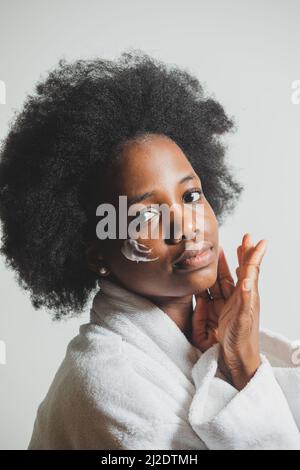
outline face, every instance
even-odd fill
[[[202,190],[201,181],[183,152],[174,141],[162,135],[153,135],[145,141],[127,143],[123,149],[119,159],[112,165],[106,178],[105,201],[115,206],[118,219],[119,196],[127,196],[128,207],[132,210],[136,208],[146,210],[141,219],[139,213],[128,217],[126,212],[128,226],[138,220],[142,221],[140,235],[136,240],[112,239],[98,241],[99,252],[111,273],[108,278],[144,296],[178,297],[199,293],[212,286],[216,282],[218,258],[218,225],[215,215]],[[204,266],[189,264],[180,269],[174,265],[175,260],[186,250],[196,249],[202,246],[197,240],[210,242],[212,246],[208,265]],[[170,212],[169,225],[169,233],[158,212],[152,210],[157,207],[162,204],[175,209]],[[196,231],[199,227],[196,216],[197,212],[202,214],[200,239],[196,238]],[[152,237],[150,231],[145,230],[150,222],[158,229],[158,236]]]

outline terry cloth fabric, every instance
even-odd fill
[[[299,355],[300,342],[291,341],[268,330],[260,330],[262,364],[243,390],[239,391],[223,379],[218,369],[219,345],[214,345],[203,354],[191,344],[175,322],[163,311],[146,298],[107,279],[102,279],[90,311],[90,322],[80,325],[78,334],[68,344],[65,356],[43,401],[39,405],[28,450],[38,449],[179,450],[233,449],[252,450],[265,449],[300,450],[300,366]]]

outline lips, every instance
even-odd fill
[[[201,244],[201,249],[197,249],[191,250],[193,249],[185,250],[183,251],[179,257],[175,259],[174,264],[174,265],[180,263],[185,260],[193,257],[201,255],[204,252],[213,247],[212,243],[208,241],[203,241]]]
[[[215,256],[212,243],[206,241],[201,243],[201,249],[195,250],[185,250],[175,261],[173,265],[177,270],[185,270],[183,271],[190,270],[199,269],[203,267],[207,266],[213,261]]]

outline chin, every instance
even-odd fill
[[[178,284],[178,288],[182,291],[183,289],[186,293],[186,295],[192,294],[197,294],[213,286],[217,279],[217,271],[215,266],[206,266],[208,267],[197,270],[186,272],[187,273],[176,274]]]

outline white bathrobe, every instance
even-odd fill
[[[48,392],[38,409],[28,449],[68,449],[145,450],[266,449],[300,449],[300,342],[291,342],[281,336],[266,330],[261,330],[261,365],[254,376],[243,390],[239,391],[222,379],[217,364],[220,345],[215,345],[203,354],[191,344],[175,323],[165,312],[143,297],[104,278],[100,283],[101,287],[95,296],[90,313],[90,322],[80,326],[78,335],[70,341],[64,358],[55,376]]]

